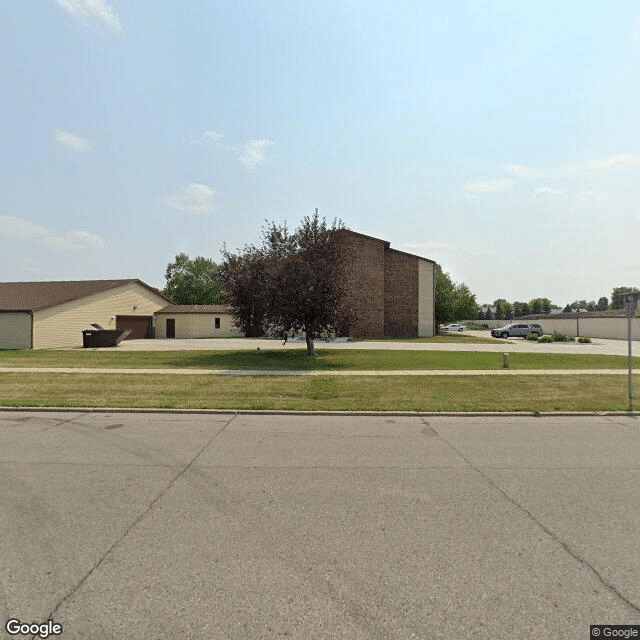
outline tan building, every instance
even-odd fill
[[[227,307],[220,305],[177,305],[171,304],[155,312],[156,320],[156,338],[197,338],[234,337],[243,335],[233,324],[232,317]]]
[[[49,282],[10,282],[0,283],[0,349],[38,349],[82,346],[82,330],[90,329],[93,322],[107,329],[133,329],[128,338],[152,338],[154,334],[154,313],[167,305],[170,299],[138,279],[120,280],[57,281]]]
[[[376,337],[389,336],[394,337],[431,336],[435,335],[434,276],[434,261],[390,248],[389,242],[348,230],[341,231],[344,268],[348,274],[351,299],[355,301],[360,318],[359,322],[348,330],[349,335],[359,337]]]

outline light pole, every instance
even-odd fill
[[[628,411],[633,413],[633,382],[632,378],[633,374],[632,347],[632,320],[637,302],[640,298],[640,291],[632,291],[634,292],[623,293],[622,298],[627,310],[627,328],[628,350]]]

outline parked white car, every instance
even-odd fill
[[[445,325],[444,329],[446,329],[448,333],[449,332],[454,331],[462,332],[466,330],[467,328],[466,326],[461,324],[456,323],[452,323],[448,325]]]

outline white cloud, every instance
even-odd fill
[[[29,239],[29,238],[46,236],[48,232],[46,228],[23,219],[17,218],[10,216],[0,216],[0,236],[19,239]]]
[[[42,243],[51,247],[64,250],[87,250],[91,249],[102,248],[106,246],[104,240],[98,236],[82,231],[70,231],[62,235],[48,235],[42,238]]]
[[[548,171],[524,165],[511,164],[504,167],[504,171],[519,178],[528,179],[535,179],[544,177],[548,177],[549,173]]]
[[[211,130],[206,130],[203,134],[196,136],[192,136],[189,140],[189,144],[196,146],[209,146],[216,143],[220,142],[224,137],[224,135],[215,131]]]
[[[518,178],[532,180],[554,176],[562,178],[570,178],[582,174],[586,171],[593,171],[606,172],[618,169],[629,168],[636,168],[640,167],[640,157],[634,155],[629,153],[622,153],[610,158],[591,162],[575,163],[566,163],[550,169],[541,169],[524,165],[511,164],[504,167],[505,172]]]
[[[90,149],[90,145],[86,139],[71,133],[58,130],[54,132],[53,138],[55,142],[57,142],[75,151],[85,151]]]
[[[607,171],[624,168],[635,168],[640,167],[640,158],[629,153],[623,153],[608,159],[596,161],[589,164],[589,168],[599,171]]]
[[[33,239],[46,246],[64,250],[86,250],[106,247],[104,240],[98,236],[79,230],[67,232],[57,236],[44,227],[23,219],[7,216],[0,216],[0,237],[28,240]]]
[[[556,189],[548,187],[541,187],[534,189],[531,195],[531,200],[543,198],[557,197],[563,193],[563,189]]]
[[[212,130],[208,130],[204,132],[203,137],[204,138],[208,140],[215,141],[213,142],[218,141],[224,138],[224,135],[219,133]]]
[[[269,140],[265,139],[254,139],[247,142],[240,151],[239,159],[242,165],[246,168],[256,168],[262,165],[266,158],[266,149],[273,143]]]
[[[214,189],[206,185],[198,183],[190,183],[189,185],[180,187],[176,195],[167,197],[165,199],[166,204],[174,210],[191,213],[210,213],[213,209],[213,204],[211,200],[216,193]]]
[[[109,33],[120,35],[124,32],[117,12],[115,8],[104,0],[56,0],[57,4],[67,13],[84,24],[95,24],[105,31]]]
[[[478,195],[504,192],[512,188],[515,182],[513,179],[501,179],[497,180],[466,180],[463,189],[465,197],[472,198]]]

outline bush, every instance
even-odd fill
[[[591,338],[586,336],[581,336],[583,337],[580,337],[576,340],[580,343],[590,343],[592,342]]]
[[[540,337],[538,341],[542,343],[549,343],[553,341],[553,340],[552,336],[548,335],[542,335],[544,336]]]
[[[533,341],[538,341],[539,339],[539,338],[538,334],[534,333],[531,333],[526,336],[527,341],[528,340]]]
[[[489,329],[489,328],[488,324],[484,323],[480,323],[471,321],[466,323],[467,328],[471,330],[482,330]]]
[[[555,331],[554,332],[551,337],[553,342],[573,342],[574,338],[565,334]]]

